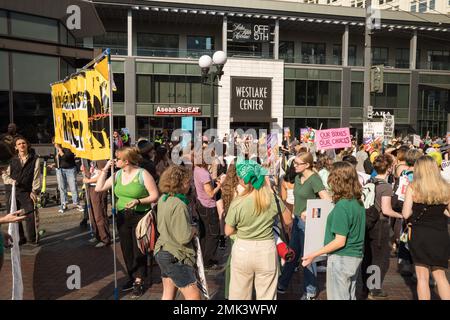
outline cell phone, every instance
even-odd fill
[[[17,215],[20,216],[24,216],[34,213],[34,209],[29,211],[25,212],[25,210],[21,209],[21,212]]]

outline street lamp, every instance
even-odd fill
[[[224,73],[223,68],[227,60],[226,52],[221,51],[216,51],[211,59],[211,57],[207,55],[200,56],[198,63],[201,69],[202,80],[202,84],[211,86],[211,97],[210,120],[210,128],[215,128],[214,123],[214,99],[215,101],[214,92],[214,87],[219,85],[215,83],[217,78],[220,82],[221,77]],[[211,66],[216,66],[216,71],[210,71]]]

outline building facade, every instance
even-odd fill
[[[207,3],[194,0],[160,1],[113,0],[98,0],[92,2],[106,33],[76,37],[76,48],[83,50],[99,50],[108,48],[112,50],[114,79],[117,89],[114,95],[114,128],[128,127],[134,141],[140,137],[152,137],[160,131],[181,128],[182,116],[192,116],[202,122],[204,128],[209,127],[211,99],[214,95],[216,121],[221,137],[230,129],[289,127],[297,137],[303,127],[328,128],[348,126],[362,132],[364,84],[364,38],[365,12],[364,8],[336,7],[285,1],[250,0],[245,2],[212,0]],[[384,65],[384,92],[371,95],[371,103],[377,116],[387,111],[395,116],[396,133],[410,133],[442,135],[449,131],[450,69],[450,19],[444,15],[397,12],[382,9],[380,29],[372,33],[372,64]],[[203,85],[198,59],[203,54],[211,55],[218,50],[226,51],[228,58],[219,87]]]

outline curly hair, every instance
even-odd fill
[[[163,172],[159,180],[159,189],[161,193],[175,194],[178,193],[184,193],[184,187],[188,181],[190,181],[192,177],[192,173],[190,169],[186,167],[175,165],[171,165]]]
[[[343,162],[337,162],[333,164],[328,179],[328,183],[333,193],[332,199],[335,204],[341,199],[355,199],[360,200],[362,195],[362,188],[359,182],[358,175],[354,166],[348,162],[341,161]]]
[[[225,214],[226,214],[231,203],[235,196],[236,190],[236,188],[239,183],[239,179],[237,175],[236,168],[235,164],[231,164],[228,169],[226,175],[226,177],[222,186],[222,198],[224,206],[224,210]]]

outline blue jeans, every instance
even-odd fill
[[[295,252],[296,256],[295,260],[284,264],[281,275],[278,280],[278,287],[282,289],[286,290],[293,275],[296,267],[299,266],[301,257],[303,256],[304,243],[305,235],[305,224],[302,219],[296,216],[294,220],[292,230],[291,237],[289,245]],[[309,296],[315,296],[317,293],[317,283],[316,279],[317,275],[317,268],[316,263],[311,263],[307,268],[303,268],[303,291]]]
[[[66,206],[68,201],[67,200],[67,186],[69,187],[72,197],[73,204],[78,205],[78,192],[76,180],[76,167],[68,169],[63,169],[61,168],[56,170],[58,186],[60,194],[61,200],[61,207]]]
[[[362,258],[346,256],[341,256],[334,254],[328,255],[326,276],[327,292],[327,300],[356,300],[356,284],[361,268]]]

